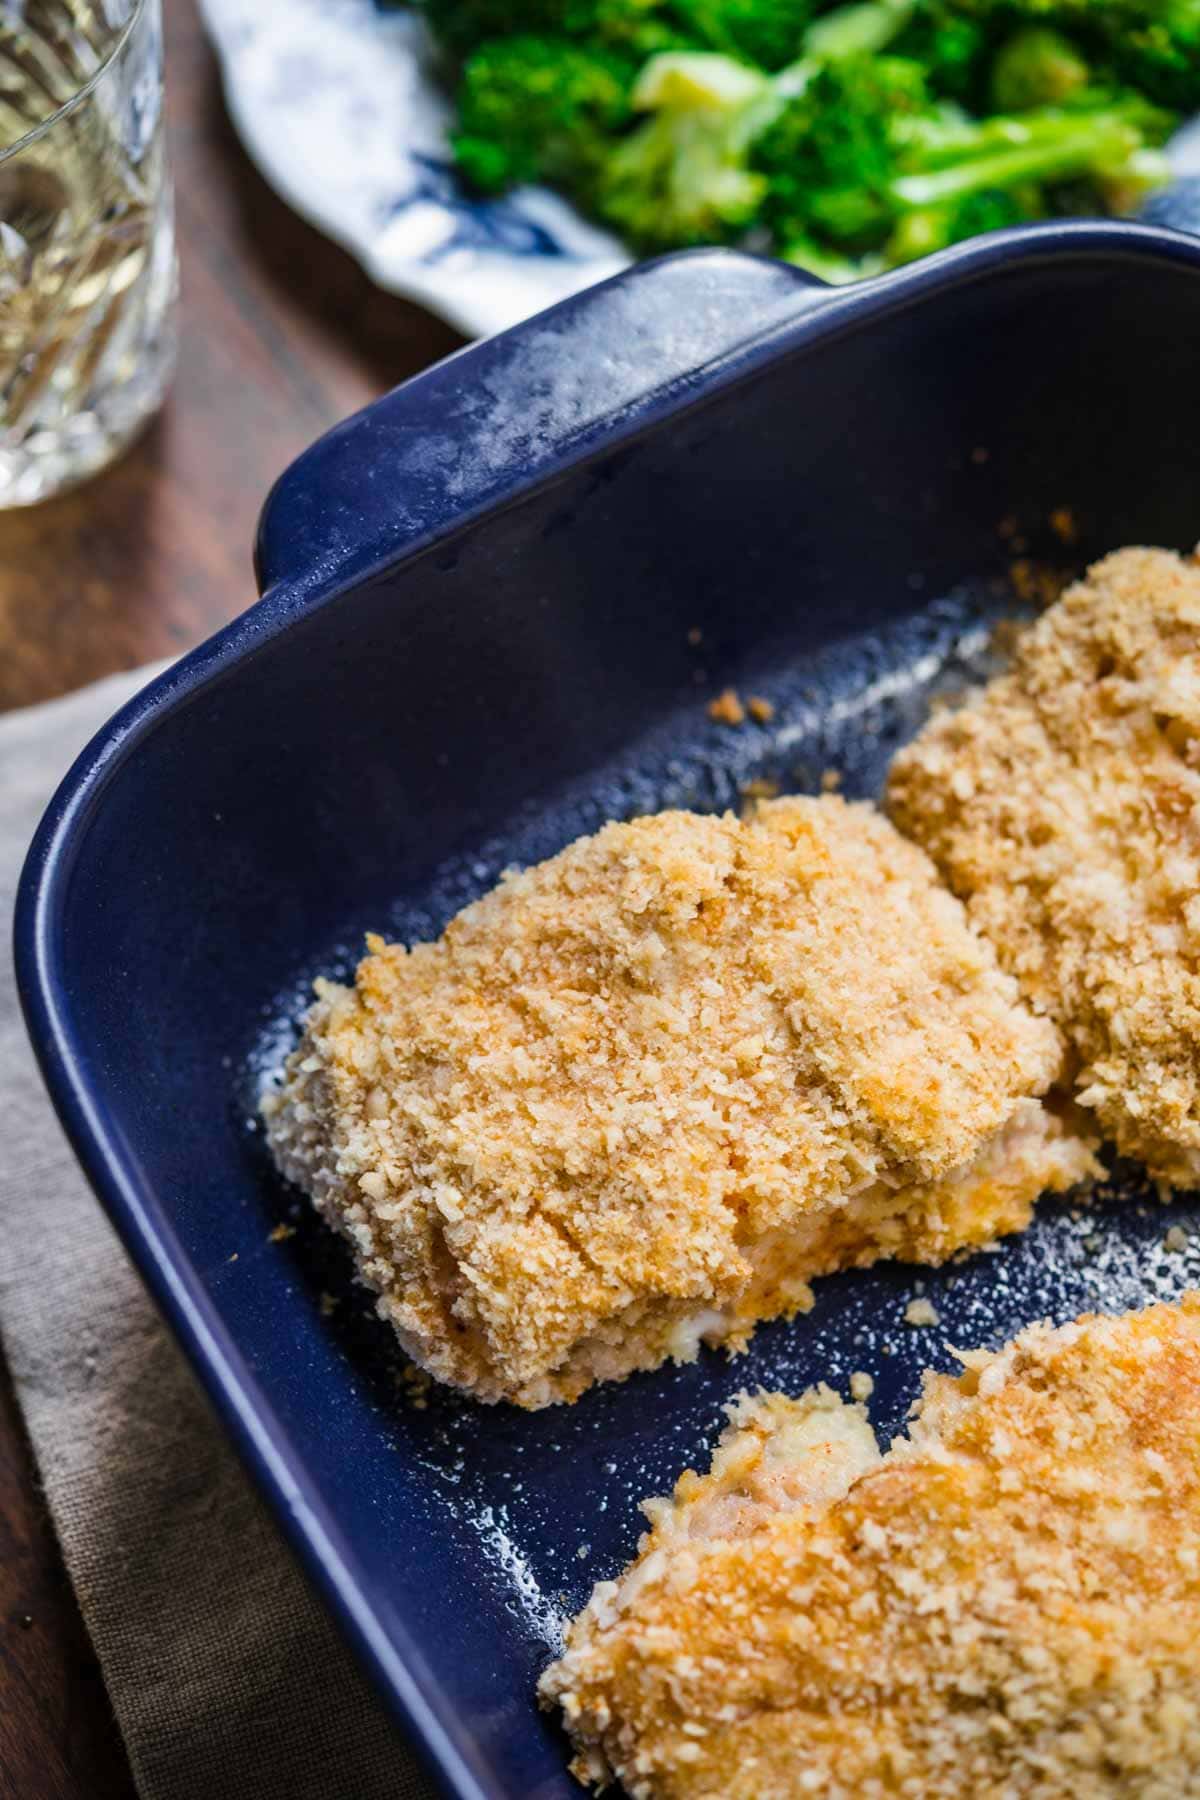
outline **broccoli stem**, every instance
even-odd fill
[[[1140,146],[1139,136],[1123,119],[1083,115],[1076,119],[1031,121],[1027,139],[983,154],[968,154],[965,159],[950,166],[896,177],[889,185],[889,194],[900,209],[922,210],[939,206],[985,189],[1009,189],[1026,182],[1054,181],[1092,173],[1117,175]]]
[[[770,89],[771,79],[755,69],[716,52],[665,52],[651,57],[640,71],[631,94],[631,102],[636,110],[693,110],[712,113],[724,112],[757,98]]]
[[[816,276],[829,285],[845,285],[881,272],[886,266],[883,257],[878,255],[854,259],[828,249],[807,237],[794,240],[783,253],[783,260]]]
[[[887,48],[907,26],[916,8],[916,0],[863,0],[862,4],[850,4],[839,7],[816,20],[804,34],[803,45],[804,58],[818,62],[829,62],[853,55],[877,53]]]
[[[977,121],[946,107],[937,115],[899,117],[893,124],[893,137],[900,162],[910,171],[923,173],[958,164],[964,160],[1039,143],[1048,144],[1123,129],[1130,148],[1146,140],[1146,125],[1159,123],[1151,116],[1144,121],[1124,108],[1108,106],[1102,110],[1085,109],[1066,111],[1054,107],[1016,115],[998,115]]]

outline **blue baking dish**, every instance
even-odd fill
[[[947,1363],[949,1343],[999,1341],[1026,1320],[1171,1293],[1200,1278],[1191,1257],[1162,1249],[1172,1217],[1119,1171],[1091,1209],[1048,1204],[1023,1240],[934,1274],[897,1266],[823,1282],[812,1315],[760,1330],[749,1354],[645,1375],[535,1416],[421,1392],[349,1275],[341,1248],[270,1173],[254,1121],[254,1088],[293,1030],[313,974],[350,968],[365,928],[424,937],[510,863],[538,859],[602,820],[668,804],[725,807],[754,779],[811,789],[834,767],[851,793],[876,793],[889,753],[920,721],[932,692],[960,686],[987,666],[990,624],[1041,576],[1128,541],[1189,545],[1200,531],[1200,244],[1166,229],[1086,222],[1005,233],[849,290],[828,291],[786,267],[732,253],[699,252],[644,266],[444,363],[345,422],[289,468],[265,505],[258,549],[262,599],[127,705],[80,758],[54,800],[30,853],[19,900],[16,955],[30,1028],[56,1105],[91,1180],[301,1558],[447,1794],[471,1800],[568,1800],[560,1732],[531,1699],[562,1618],[631,1553],[638,1500],[704,1453],[724,1402],[741,1387],[874,1375],[876,1422],[896,1429],[926,1362]],[[773,701],[774,717],[733,730],[709,719],[706,702],[728,683]],[[922,1332],[904,1324],[905,1303],[925,1291],[942,1323]]]

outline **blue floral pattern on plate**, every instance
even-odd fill
[[[627,265],[631,258],[617,240],[585,223],[556,195],[530,188],[500,200],[474,199],[458,183],[446,148],[449,109],[431,73],[432,49],[422,22],[406,10],[380,11],[371,0],[201,0],[202,12],[222,65],[227,103],[240,137],[266,178],[294,209],[352,252],[380,286],[423,303],[472,336],[505,328]]]
[[[422,22],[406,9],[380,9],[373,0],[201,0],[202,12],[221,61],[229,110],[245,146],[268,180],[293,208],[352,252],[380,286],[426,305],[469,335],[483,336],[507,327],[627,265],[631,258],[619,241],[585,222],[564,201],[543,189],[527,188],[500,200],[473,197],[458,182],[447,150],[449,107],[433,75],[433,50]],[[1195,179],[1153,202],[1154,222],[1200,229]],[[1173,154],[1180,174],[1200,179],[1200,129],[1192,125],[1176,141]]]

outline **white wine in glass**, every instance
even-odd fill
[[[79,481],[109,462],[159,406],[173,365],[176,273],[171,198],[164,150],[161,0],[0,0],[0,507],[30,504]]]

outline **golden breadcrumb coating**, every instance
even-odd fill
[[[1020,639],[1013,668],[957,711],[937,716],[894,762],[888,790],[892,816],[930,853],[1036,1009],[1060,1022],[1078,1060],[1077,1098],[1096,1112],[1105,1133],[1164,1184],[1200,1185],[1200,567],[1162,550],[1129,548],[1101,561]]]
[[[829,798],[777,800],[746,820],[673,812],[610,826],[502,885],[452,920],[441,940],[408,951],[373,938],[352,990],[323,984],[303,1040],[265,1109],[276,1161],[350,1237],[363,1275],[412,1356],[443,1382],[531,1407],[573,1398],[592,1382],[697,1354],[700,1340],[741,1345],[756,1321],[810,1305],[809,1277],[892,1253],[931,1262],[1023,1226],[1040,1191],[1065,1188],[1092,1171],[1090,1152],[1033,1099],[1055,1078],[1060,1053],[1054,1028],[1029,1013],[923,855],[873,809]]]
[[[540,1686],[544,1704],[559,1703],[579,1751],[575,1771],[582,1780],[620,1779],[632,1800],[1169,1800],[1200,1795],[1200,1294],[1173,1306],[1025,1331],[1002,1352],[967,1354],[961,1378],[930,1374],[908,1435],[881,1457],[862,1411],[820,1388],[797,1402],[763,1395],[738,1404],[707,1476],[683,1475],[672,1500],[652,1502],[639,1556],[619,1582],[600,1583]]]

